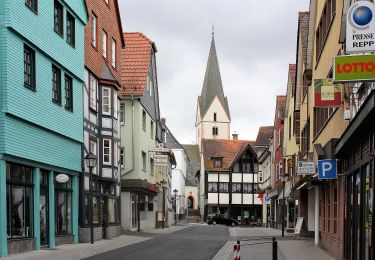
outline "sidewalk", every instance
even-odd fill
[[[147,229],[140,232],[128,231],[123,235],[112,239],[96,241],[93,245],[89,243],[70,244],[59,246],[53,249],[46,248],[39,251],[35,250],[11,255],[1,259],[4,260],[38,260],[42,259],[65,260],[67,259],[72,260],[76,260],[85,258],[123,247],[142,242],[152,239],[151,234],[157,235],[158,234],[167,234],[182,230],[189,227],[188,225],[177,225],[162,229]]]
[[[278,260],[301,260],[299,259],[308,260],[335,260],[331,257],[325,251],[318,247],[314,246],[314,242],[310,240],[279,240],[278,243]],[[241,242],[241,260],[272,260],[272,244],[270,243],[253,245],[245,245],[248,244],[260,242],[268,242],[271,240],[257,240],[255,241],[247,241]],[[233,252],[234,245],[237,241],[228,241],[219,251],[212,260],[233,260],[234,257]]]
[[[265,228],[245,227],[233,227],[235,228],[230,228],[230,236],[233,237],[281,237],[282,235],[282,231],[277,229],[269,228]],[[287,238],[291,238],[293,237],[293,233],[287,233],[285,230],[284,235]]]

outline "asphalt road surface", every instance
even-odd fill
[[[191,226],[182,230],[173,233],[157,235],[153,239],[143,242],[118,249],[94,256],[86,259],[95,260],[100,260],[113,259],[118,260],[122,259],[137,260],[207,260],[211,260],[220,249],[229,239],[229,232],[228,227],[219,225],[212,226],[204,225],[198,225],[196,226]]]

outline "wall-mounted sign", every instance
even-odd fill
[[[69,176],[65,174],[59,174],[55,176],[55,178],[56,182],[61,183],[67,183],[69,180]]]
[[[312,175],[316,173],[315,162],[313,161],[298,161],[298,165],[297,172],[298,175]]]
[[[154,165],[156,166],[167,167],[168,165],[168,155],[154,155]]]
[[[358,53],[371,52],[375,51],[375,11],[374,4],[369,1],[357,1],[348,9],[346,25],[346,53]]]
[[[375,79],[375,55],[349,55],[345,56],[336,56],[334,59],[334,83],[341,82],[352,82],[365,81],[369,80],[374,81]]]
[[[319,160],[318,163],[318,178],[319,180],[330,179],[336,179],[337,177],[337,160],[333,159],[328,159],[324,160]]]
[[[314,101],[315,99],[314,106],[317,107],[332,107],[341,106],[342,100],[342,87],[341,85],[333,84],[332,80],[330,79],[315,79],[314,82]]]

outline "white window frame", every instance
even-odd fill
[[[120,114],[119,114],[121,126],[122,125],[125,123],[125,105],[124,103],[120,103]]]
[[[110,88],[104,87],[102,87],[102,114],[105,115],[111,115],[111,92]],[[106,103],[104,102],[105,98],[104,100],[105,95],[103,94],[107,91],[108,91],[108,95],[106,96],[108,99],[108,103]],[[105,111],[105,106],[108,110],[109,111]]]
[[[92,45],[92,46],[96,48],[97,46],[97,17],[93,12],[92,17],[92,43],[91,41]]]
[[[112,67],[115,68],[116,68],[116,41],[112,38],[111,50],[112,60]]]
[[[124,168],[125,158],[125,149],[126,148],[122,147],[120,149],[120,164],[122,168]]]
[[[91,153],[95,155],[97,155],[97,141],[92,139],[89,139],[89,153]],[[98,167],[94,167],[93,170],[93,174],[97,174],[96,168]]]
[[[119,112],[118,105],[119,105],[117,92],[115,90],[113,93],[114,109],[114,115],[113,115],[115,119],[118,119],[118,110]]]
[[[105,58],[107,58],[107,35],[106,31],[103,30],[102,33],[102,56]]]
[[[97,108],[97,94],[98,82],[96,78],[90,73],[89,76],[89,102],[90,108],[94,109],[96,112]]]
[[[102,150],[103,156],[103,164],[106,165],[111,165],[112,149],[112,140],[110,139],[103,138],[103,152]],[[109,161],[105,161],[105,150],[106,148],[105,143],[107,140],[109,145],[108,148],[108,157]]]

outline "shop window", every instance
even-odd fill
[[[118,200],[114,198],[108,198],[108,222],[112,224],[117,223],[117,219],[118,219],[117,215],[119,214],[117,204],[118,204]]]
[[[55,206],[56,214],[55,218],[56,228],[56,234],[61,235],[72,234],[72,182],[70,176],[69,179],[66,183],[62,183],[55,181]]]
[[[11,239],[22,238],[29,238],[33,237],[33,172],[32,174],[33,169],[25,166],[8,163],[6,168],[7,174],[6,192],[7,194],[7,237]]]
[[[218,183],[216,182],[209,182],[208,185],[208,191],[211,192],[217,192],[218,190]]]
[[[241,193],[242,191],[241,183],[232,183],[232,192],[235,193]]]
[[[100,196],[96,195],[93,195],[93,224],[99,224],[100,222]],[[84,203],[83,212],[84,224],[86,225],[90,224],[89,219],[89,196],[90,195],[86,194],[84,196]]]
[[[219,183],[219,191],[222,192],[228,192],[228,183],[221,183],[223,182]]]

